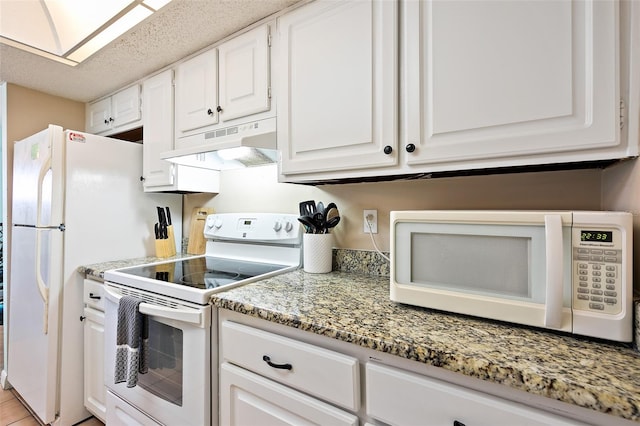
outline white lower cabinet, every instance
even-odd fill
[[[220,419],[221,425],[313,425],[358,425],[358,417],[354,415],[268,379],[225,362],[220,368]]]
[[[248,326],[224,320],[220,328],[220,425],[306,424],[357,425],[359,421],[356,413],[360,407],[360,364],[355,358]]]
[[[104,305],[102,284],[92,280],[84,280],[84,287],[84,401],[84,405],[91,413],[102,421],[106,422],[106,387],[104,383]]]
[[[592,410],[431,366],[328,337],[221,309],[219,313],[219,399],[220,425],[302,425],[311,424],[330,425],[359,424],[367,426],[393,425],[464,426],[507,426],[631,425],[629,421]]]
[[[524,425],[579,425],[580,423],[514,402],[502,399],[436,379],[397,369],[371,363],[366,364],[366,400],[367,414],[380,421],[393,425],[411,425],[426,424],[434,426],[469,426]]]

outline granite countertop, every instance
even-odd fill
[[[328,274],[308,274],[299,270],[213,295],[213,304],[219,307],[358,345],[469,376],[505,385],[539,395],[631,420],[640,421],[640,354],[627,345],[598,341],[547,331],[512,325],[399,304],[389,300],[389,278],[335,271]]]

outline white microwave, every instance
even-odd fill
[[[390,246],[391,259],[390,298],[395,302],[611,340],[626,342],[632,341],[633,322],[632,303],[632,214],[624,212],[579,211],[391,211]]]

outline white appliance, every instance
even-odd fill
[[[216,129],[177,139],[175,150],[165,152],[160,154],[161,158],[176,164],[207,169],[221,170],[264,165],[277,162],[278,156],[276,144],[276,117],[270,117],[258,120],[253,120],[227,127]]]
[[[227,213],[207,216],[204,233],[207,243],[205,255],[114,270],[105,272],[105,383],[107,387],[107,423],[111,426],[135,423],[177,425],[203,425],[218,424],[217,391],[218,387],[217,348],[211,344],[217,342],[216,312],[209,303],[212,294],[299,268],[301,263],[302,245],[302,233],[296,215],[265,213]],[[164,359],[167,364],[157,363],[154,367],[150,361],[149,373],[138,375],[138,384],[130,389],[123,383],[114,384],[118,302],[123,295],[130,295],[143,300],[138,309],[149,319],[149,359]]]
[[[8,289],[8,350],[7,379],[44,424],[72,425],[90,416],[83,406],[83,326],[80,319],[83,313],[83,277],[77,271],[78,266],[112,260],[149,256],[154,254],[153,224],[156,220],[156,206],[171,207],[175,223],[181,223],[182,197],[178,195],[144,193],[139,178],[142,166],[142,145],[73,131],[64,131],[60,126],[50,125],[47,129],[14,144],[14,156],[11,261],[10,279]],[[181,241],[181,228],[177,227],[176,240]]]
[[[391,265],[390,298],[396,302],[612,340],[630,342],[632,338],[632,214],[624,212],[580,211],[391,211]]]

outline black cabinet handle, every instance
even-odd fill
[[[90,293],[89,296],[91,299],[100,300],[101,298],[101,296],[97,296],[92,293]]]
[[[143,182],[145,181],[145,178],[142,176],[140,176],[140,181]]]
[[[467,426],[464,423],[460,422],[461,421],[454,420],[453,425],[454,426]]]
[[[223,111],[221,107],[221,106],[218,105],[216,109],[217,112],[220,113]]]
[[[106,118],[104,121],[104,124],[109,124],[109,122]]]
[[[114,120],[111,116],[109,119],[110,122],[113,122]]]
[[[408,153],[410,153],[414,152],[416,148],[414,144],[412,143],[408,143],[405,148]]]
[[[284,364],[276,364],[272,362],[271,361],[270,357],[266,355],[264,355],[262,359],[271,367],[278,369],[292,370],[292,365],[288,363]]]
[[[208,116],[209,115],[213,115],[214,114],[213,110],[209,108],[207,111]]]
[[[86,318],[86,316],[80,316],[80,320],[81,322],[85,320]]]
[[[388,155],[392,153],[393,149],[391,146],[388,145],[384,147],[383,152]]]

